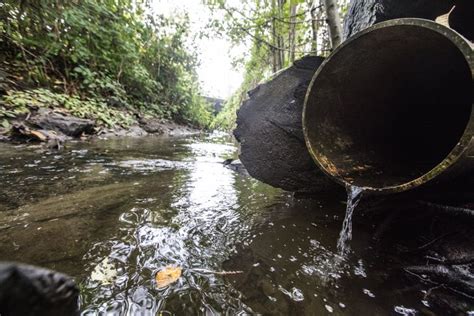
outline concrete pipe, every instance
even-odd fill
[[[303,112],[303,127],[305,140],[311,156],[320,168],[341,184],[363,187],[367,190],[380,193],[394,193],[466,178],[472,182],[474,171],[474,140],[473,81],[474,58],[472,45],[469,41],[454,30],[428,20],[410,18],[391,20],[377,24],[355,35],[336,49],[324,62],[315,74],[307,92]]]

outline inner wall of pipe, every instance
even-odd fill
[[[307,133],[314,152],[327,171],[353,185],[377,188],[404,184],[417,178],[428,172],[444,160],[459,141],[465,130],[472,110],[472,75],[465,57],[451,41],[437,32],[418,26],[393,26],[370,32],[342,48],[321,71],[310,92],[307,103],[306,114]]]

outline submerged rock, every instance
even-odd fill
[[[235,159],[228,159],[224,161],[223,164],[226,168],[230,169],[240,174],[247,176],[249,175],[245,167],[241,162],[239,159],[233,160]]]
[[[424,276],[432,282],[435,282],[439,284],[443,284],[463,293],[474,297],[474,268],[473,264],[461,265],[432,264],[431,264],[428,265],[407,267],[406,270],[415,274]]]

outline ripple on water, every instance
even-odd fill
[[[337,315],[399,314],[406,315],[423,312],[441,314],[445,311],[436,304],[440,301],[430,295],[442,290],[430,291],[431,285],[413,284],[400,269],[402,257],[367,247],[372,241],[371,223],[354,224],[353,252],[348,257],[335,246],[341,230],[339,218],[345,211],[339,197],[319,196],[309,200],[296,200],[289,194],[269,187],[224,167],[221,161],[237,157],[237,148],[222,133],[210,136],[178,139],[147,138],[71,144],[71,151],[49,153],[39,148],[32,150],[26,147],[0,147],[0,177],[3,181],[0,193],[0,213],[0,257],[10,260],[20,260],[72,274],[80,284],[83,315],[155,315],[160,313],[182,315],[209,314],[224,314]],[[169,286],[158,289],[155,283],[155,274],[169,265],[182,268],[182,276]],[[348,249],[352,228],[349,214],[345,220],[342,236],[344,249]],[[416,231],[403,227],[400,236]],[[467,313],[473,306],[463,301]],[[214,272],[244,272],[230,275]],[[358,200],[354,196],[352,207]]]

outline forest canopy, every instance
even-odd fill
[[[297,59],[307,55],[327,56],[332,48],[331,38],[328,26],[325,6],[332,2],[342,17],[347,12],[348,0],[331,1],[325,0],[243,0],[238,2],[222,0],[206,0],[207,5],[213,10],[224,13],[225,19],[215,19],[210,22],[210,27],[218,34],[226,35],[237,45],[245,40],[250,42],[248,56],[242,60],[245,69],[243,83],[240,88],[226,103],[224,109],[215,120],[213,126],[218,128],[232,129],[235,123],[237,109],[246,97],[248,91],[256,87],[258,83],[284,68],[289,66]]]

